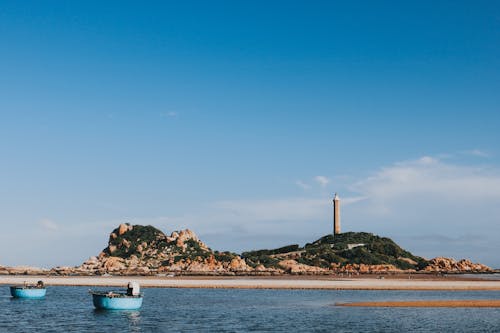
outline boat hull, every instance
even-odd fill
[[[33,299],[37,299],[44,298],[46,294],[46,289],[44,288],[27,288],[11,286],[10,290],[12,297],[17,298]]]
[[[142,305],[143,298],[142,296],[136,297],[127,296],[115,297],[117,296],[111,297],[106,295],[98,294],[92,294],[93,298],[93,303],[96,309],[111,310],[135,310],[139,309]]]

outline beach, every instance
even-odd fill
[[[496,281],[476,279],[445,278],[437,279],[432,278],[408,279],[399,278],[381,279],[375,277],[355,278],[327,278],[294,276],[276,277],[177,277],[157,276],[151,277],[143,276],[41,276],[6,275],[0,277],[0,284],[9,285],[28,283],[34,283],[39,280],[43,280],[46,285],[61,286],[104,286],[123,287],[130,281],[139,282],[142,287],[168,288],[215,288],[238,289],[293,289],[356,290],[445,290],[449,291],[484,290],[500,290],[500,281]]]

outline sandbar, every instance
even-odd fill
[[[388,301],[366,302],[340,303],[334,304],[337,306],[360,307],[449,307],[453,308],[460,307],[484,307],[495,308],[500,307],[500,300],[420,300],[416,301]]]
[[[458,279],[448,280],[444,279],[436,280],[388,279],[366,278],[351,279],[347,278],[339,278],[287,277],[216,277],[188,277],[146,276],[41,276],[5,275],[0,277],[0,285],[10,285],[28,283],[34,283],[39,280],[43,280],[46,285],[61,286],[115,286],[120,287],[124,286],[130,281],[137,281],[142,287],[171,288],[215,288],[238,289],[313,289],[336,290],[447,290],[451,291],[478,290],[500,290],[500,280],[462,280]]]

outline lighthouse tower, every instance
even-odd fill
[[[334,235],[339,234],[341,233],[340,220],[340,200],[337,194],[336,192],[333,201],[333,231]]]

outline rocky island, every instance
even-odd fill
[[[364,232],[348,232],[335,235],[328,235],[301,247],[296,244],[275,249],[244,252],[240,255],[232,252],[220,252],[211,249],[190,230],[175,231],[167,235],[153,226],[122,224],[111,232],[107,247],[96,256],[90,258],[78,267],[58,267],[42,272],[54,275],[171,275],[270,275],[303,274],[326,275],[330,274],[411,273],[447,273],[492,272],[490,267],[464,259],[457,261],[453,259],[440,257],[428,260],[404,250],[391,239]],[[10,272],[4,269],[4,273],[19,274],[19,270]]]

